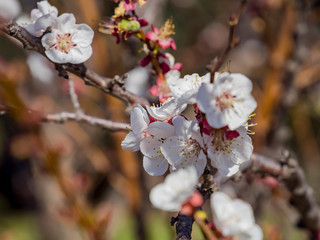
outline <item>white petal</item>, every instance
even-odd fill
[[[136,134],[140,134],[144,132],[147,128],[150,121],[149,117],[145,109],[139,104],[132,110],[130,117],[131,125],[132,129]]]
[[[179,103],[176,99],[172,98],[170,98],[160,106],[159,107],[153,106],[147,106],[147,109],[150,115],[154,118],[161,121],[167,120],[173,117],[178,115],[183,111],[184,111],[187,106],[187,104],[183,104]]]
[[[200,87],[196,97],[196,101],[200,110],[205,113],[213,111],[214,108],[215,110],[215,101],[213,97],[214,85],[209,83],[203,83]]]
[[[69,57],[67,62],[74,64],[78,64],[82,63],[86,61],[91,57],[92,53],[92,48],[90,45],[86,47],[78,47],[78,46],[71,48],[69,52],[68,53]]]
[[[148,132],[153,135],[158,139],[165,139],[174,135],[174,128],[171,124],[163,122],[152,122],[148,127]]]
[[[41,40],[41,42],[44,48],[47,50],[51,49],[52,47],[56,42],[56,36],[57,34],[55,30],[51,33],[48,33],[43,36]]]
[[[171,70],[167,72],[166,75],[166,80],[169,86],[170,86],[171,82],[176,81],[174,80],[179,79],[180,75],[180,71],[176,70]]]
[[[161,151],[170,164],[174,166],[175,168],[179,168],[187,165],[191,163],[187,161],[185,161],[185,157],[183,151],[186,147],[185,139],[174,136],[173,136],[164,141],[164,143],[160,146]]]
[[[263,233],[261,228],[256,224],[253,227],[245,232],[239,234],[236,236],[240,239],[238,240],[262,240],[263,238]]]
[[[62,31],[62,32],[67,33],[70,31],[70,28],[74,28],[75,26],[76,20],[73,14],[69,13],[63,13],[65,14],[60,15],[57,20],[58,22],[58,27],[56,27]]]
[[[138,151],[140,149],[139,144],[140,146],[140,141],[139,137],[138,137],[131,131],[130,131],[122,142],[121,145],[121,147],[125,150],[129,150]]]
[[[160,176],[164,174],[167,170],[168,168],[168,164],[166,160],[163,156],[159,156],[155,158],[150,158],[146,156],[144,156],[143,161],[143,166],[146,172],[152,176]]]
[[[228,125],[228,123],[225,118],[224,114],[217,108],[217,109],[206,113],[206,117],[208,122],[211,127],[216,128],[218,129]]]
[[[66,53],[60,51],[53,48],[52,48],[45,51],[46,56],[53,62],[58,63],[68,63],[70,60],[70,55],[69,55]]]
[[[92,40],[94,35],[94,31],[86,24],[76,24],[75,27],[72,28],[70,32],[72,36],[72,39],[73,43],[77,44],[78,47],[86,47],[92,43]]]
[[[175,98],[179,100],[179,102],[184,102],[190,104],[192,104],[196,102],[196,95],[200,87],[201,83],[206,82],[211,79],[210,78],[210,74],[206,74],[205,76],[201,77],[200,78],[198,74],[193,74],[191,75],[187,75],[182,78],[176,79],[170,82],[169,86],[172,93]]]
[[[181,209],[181,205],[180,202],[172,201],[172,196],[167,193],[167,186],[163,184],[159,184],[152,189],[150,193],[150,200],[153,206],[159,209],[161,209],[167,211],[171,211],[173,212],[178,211]]]
[[[162,143],[158,138],[154,137],[147,137],[143,139],[140,144],[140,149],[142,153],[146,156],[151,157],[149,158],[154,158],[162,155],[162,154],[160,150],[160,146]]]
[[[52,15],[53,17],[57,17],[58,12],[57,8],[51,5],[50,5],[48,1],[41,1],[37,3],[37,6],[39,10],[43,15],[48,14]]]
[[[223,152],[213,153],[210,148],[208,151],[208,157],[210,158],[212,166],[216,167],[220,173],[221,172],[224,175],[229,177],[233,175],[239,171],[239,165],[233,162],[225,152]]]

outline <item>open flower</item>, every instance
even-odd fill
[[[44,35],[41,40],[42,44],[46,50],[45,53],[48,58],[52,61],[56,63],[68,63],[77,64],[81,63],[85,61],[90,57],[92,53],[92,49],[91,45],[94,33],[92,29],[88,25],[84,24],[75,24],[76,20],[73,14],[63,14],[58,17],[53,27],[51,32]]]
[[[196,121],[187,121],[183,116],[178,116],[173,119],[174,129],[176,135],[166,139],[161,146],[161,150],[163,154],[168,161],[170,165],[172,165],[173,169],[177,169],[184,168],[189,166],[193,166],[196,168],[198,176],[202,174],[206,165],[206,157],[203,151],[204,144],[200,132],[200,128]]]
[[[215,225],[221,231],[224,236],[231,237],[235,237],[240,240],[263,240],[263,234],[261,229],[255,222],[253,212],[251,206],[247,203],[239,199],[231,200],[227,195],[222,192],[215,192],[211,197],[211,207],[213,212]]]
[[[31,21],[33,21],[29,24],[23,25],[21,26],[26,29],[29,33],[37,37],[40,37],[47,29],[47,28],[55,25],[58,16],[58,12],[57,8],[53,6],[47,1],[41,1],[37,3],[37,8],[32,10],[31,13]]]
[[[162,175],[167,171],[168,167],[168,163],[161,151],[160,147],[167,138],[171,137],[174,133],[174,129],[172,125],[168,123],[162,122],[153,122],[149,124],[148,131],[148,136],[143,139],[140,144],[140,151],[144,154],[143,163],[144,168],[147,173],[153,176],[158,176]]]
[[[249,116],[256,108],[257,104],[251,94],[252,88],[252,83],[248,78],[241,74],[230,74],[225,72],[218,77],[213,84],[207,83],[202,84],[196,97],[198,105],[201,111],[206,114],[207,120],[210,125],[215,128],[220,128],[228,126],[230,130],[235,130],[246,122]]]
[[[154,119],[162,121],[169,120],[173,117],[178,115],[184,111],[186,109],[187,105],[188,104],[183,104],[179,102],[174,98],[169,98],[168,100],[163,103],[159,106],[146,106],[149,113]]]
[[[132,111],[130,116],[131,124],[132,131],[129,132],[124,140],[121,144],[121,147],[125,150],[129,150],[138,151],[140,148],[140,144],[141,140],[145,137],[150,120],[148,115],[145,109],[139,104]]]
[[[210,73],[207,74],[201,77],[197,74],[196,73],[191,75],[187,75],[182,78],[177,78],[172,80],[169,84],[169,86],[173,96],[181,102],[192,104],[196,102],[196,96],[202,83],[209,83],[210,81]]]
[[[232,131],[227,128],[217,129],[212,129],[209,138],[206,134],[202,135],[206,138],[205,142],[207,143],[208,150],[207,148],[208,157],[210,158],[212,166],[218,168],[219,172],[228,177],[233,175],[239,171],[240,164],[244,163],[250,159],[253,149],[252,142],[251,138],[248,136],[246,128],[242,126],[242,127]]]
[[[198,181],[198,177],[196,171],[194,167],[189,167],[185,169],[181,169],[176,172],[172,173],[168,175],[163,183],[156,186],[151,190],[150,195],[150,200],[154,207],[167,211],[179,211],[184,203],[185,203],[195,190]]]
[[[174,34],[174,26],[172,23],[172,19],[168,19],[165,23],[160,29],[160,30],[153,25],[152,26],[152,30],[154,31],[150,31],[146,33],[146,38],[151,41],[157,42],[161,48],[165,49],[169,47],[170,47],[174,50],[176,50],[176,45],[174,41],[170,36],[173,34]]]

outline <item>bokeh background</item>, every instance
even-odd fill
[[[150,177],[143,171],[141,154],[122,150],[120,144],[127,133],[123,132],[112,133],[88,125],[71,122],[62,124],[39,123],[40,115],[74,110],[68,95],[67,81],[58,77],[53,65],[37,53],[24,51],[19,43],[1,33],[0,38],[0,240],[113,239],[129,240],[142,239],[162,240],[175,238],[174,228],[169,225],[172,214],[154,210],[148,199],[148,193],[155,184],[162,181],[164,177]],[[254,129],[253,142],[256,152],[272,157],[278,157],[282,149],[286,148],[292,151],[305,171],[306,177],[319,199],[320,137],[320,2],[315,0],[250,0],[241,16],[237,32],[242,42],[228,55],[229,66],[221,67],[235,73],[243,73],[253,81],[254,88],[253,93],[258,103],[256,114],[252,121],[258,125]],[[148,0],[144,6],[138,9],[137,13],[159,28],[171,16],[175,25],[175,39],[178,51],[169,51],[177,61],[183,63],[182,75],[196,73],[205,74],[207,64],[215,57],[220,55],[227,45],[229,29],[228,20],[231,13],[237,10],[240,0]],[[138,40],[131,38],[116,45],[116,38],[98,32],[98,23],[102,18],[112,16],[115,3],[110,0],[49,0],[51,4],[59,8],[59,13],[67,12],[75,14],[78,23],[86,23],[94,29],[93,54],[87,63],[88,67],[105,76],[110,77],[130,72],[126,83],[129,90],[155,101],[147,91],[155,81],[148,68],[139,67],[140,60],[143,56],[143,46]],[[265,239],[280,240],[289,240],[307,239],[306,234],[294,226],[298,216],[288,203],[290,194],[281,184],[273,186],[273,179],[264,179],[259,176],[227,184],[222,188],[232,196],[240,197],[251,203],[254,208],[258,224],[263,228]],[[90,115],[117,121],[128,122],[128,116],[123,102],[92,87],[85,86],[82,80],[74,77],[76,89],[83,110]],[[31,10],[36,7],[36,0],[20,0],[21,10],[17,19],[21,24],[28,18]],[[194,239],[203,239],[199,229],[194,225]],[[93,238],[96,233],[108,236],[104,238]],[[210,216],[210,208],[204,207]]]

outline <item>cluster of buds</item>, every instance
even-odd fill
[[[116,37],[118,44],[122,38],[125,40],[133,34],[139,35],[140,30],[141,32],[141,27],[148,25],[148,22],[142,18],[138,17],[135,12],[136,2],[138,1],[129,0],[125,0],[121,1],[117,0],[118,6],[114,11],[114,15],[106,20],[102,20],[100,23],[99,31],[106,34],[110,34]],[[142,6],[146,1],[141,0],[139,2]]]

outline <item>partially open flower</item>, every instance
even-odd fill
[[[37,8],[32,10],[31,13],[31,21],[33,21],[29,24],[23,25],[21,26],[26,29],[29,33],[37,37],[40,37],[47,29],[47,28],[55,25],[58,16],[58,12],[57,8],[53,6],[47,1],[41,1],[37,3]]]
[[[161,48],[165,49],[169,47],[170,47],[174,50],[176,50],[176,45],[174,41],[170,36],[173,34],[174,34],[174,26],[172,23],[172,19],[168,19],[163,26],[159,29],[152,25],[152,31],[146,33],[146,38],[149,40],[156,42],[160,45]]]
[[[75,24],[76,20],[73,14],[63,14],[58,17],[55,23],[52,28],[51,32],[44,35],[41,40],[42,44],[46,49],[45,53],[50,60],[56,63],[67,63],[78,64],[86,61],[90,57],[92,53],[92,49],[91,45],[94,33],[92,29],[88,25],[84,24]]]
[[[167,211],[179,211],[183,205],[187,201],[194,191],[196,187],[198,181],[198,177],[196,171],[194,167],[189,167],[185,169],[181,169],[176,172],[172,173],[168,175],[163,183],[156,186],[151,190],[150,195],[150,200],[154,207]]]
[[[225,237],[234,237],[240,240],[263,240],[263,234],[261,229],[255,222],[253,212],[251,206],[247,203],[239,199],[231,200],[227,195],[222,192],[215,192],[211,197],[211,206],[213,213],[214,217],[214,221],[217,227],[222,233]]]

